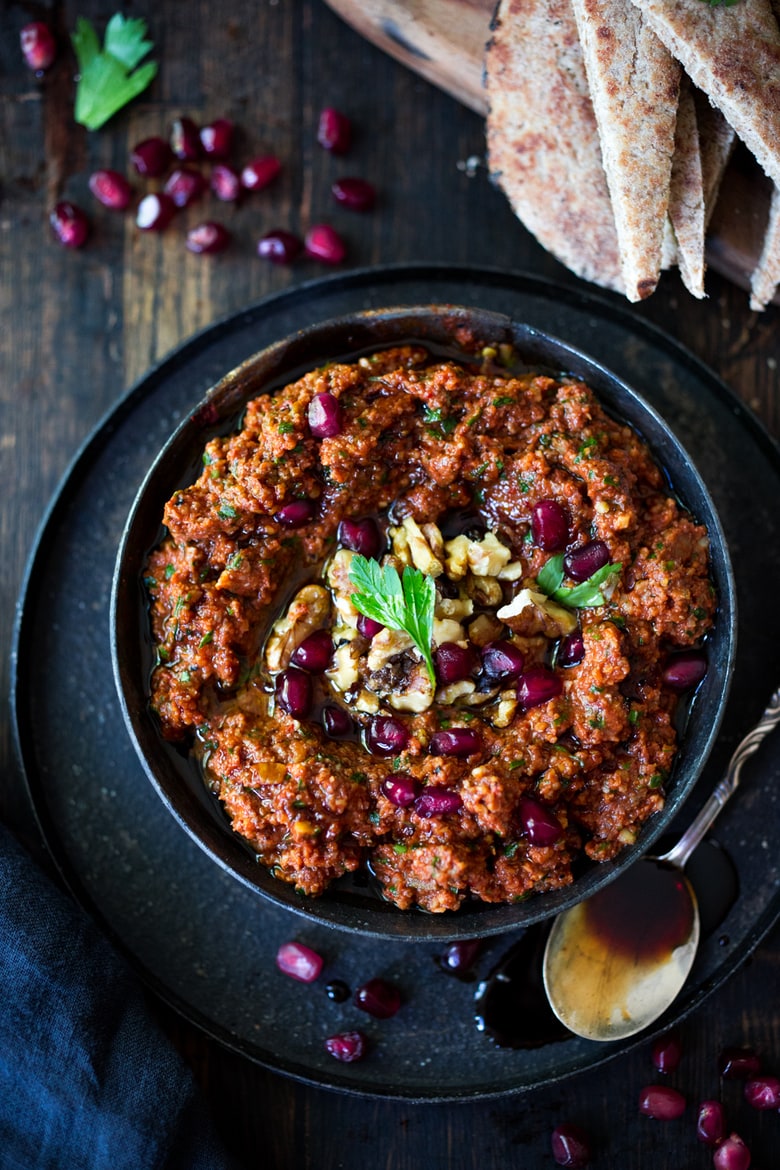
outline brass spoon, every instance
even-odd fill
[[[574,1034],[600,1042],[626,1038],[646,1028],[661,1015],[681,991],[695,959],[700,933],[699,912],[694,892],[683,872],[688,860],[738,786],[743,764],[780,720],[780,689],[776,690],[757,725],[741,741],[730,760],[726,773],[685,833],[673,848],[661,856],[643,858],[595,895],[558,916],[548,938],[543,959],[543,978],[548,1000],[556,1016]]]

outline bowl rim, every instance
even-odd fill
[[[180,421],[152,461],[135,494],[118,543],[109,604],[112,669],[124,724],[146,775],[167,810],[195,843],[225,872],[271,902],[307,920],[357,934],[400,941],[451,941],[465,937],[490,937],[548,919],[603,887],[652,846],[690,795],[714,745],[723,718],[734,671],[737,635],[736,585],[726,540],[713,500],[692,458],[664,418],[641,394],[588,353],[555,336],[496,311],[450,304],[398,305],[354,312],[315,322],[256,351],[218,379]],[[710,540],[712,576],[717,572],[719,605],[714,629],[721,652],[718,698],[686,775],[680,778],[678,764],[687,739],[683,735],[664,808],[644,823],[637,842],[624,848],[614,861],[594,865],[567,887],[516,903],[467,903],[457,911],[433,914],[417,909],[403,911],[377,896],[325,893],[317,899],[297,894],[291,885],[272,878],[230,826],[220,808],[212,811],[212,833],[205,833],[197,815],[200,806],[182,807],[181,775],[161,776],[147,745],[158,748],[164,744],[148,707],[148,690],[129,671],[123,651],[132,635],[121,615],[131,604],[134,589],[139,618],[146,613],[141,586],[141,565],[131,574],[127,564],[149,494],[171,477],[170,458],[186,442],[200,453],[210,434],[231,432],[245,403],[270,387],[277,389],[319,364],[315,359],[293,360],[312,351],[324,358],[350,360],[362,353],[410,340],[458,348],[455,330],[477,325],[480,337],[512,342],[532,368],[545,367],[576,374],[594,390],[601,404],[611,410],[604,398],[616,392],[625,396],[645,426],[617,411],[650,447],[652,456],[669,479],[668,461],[645,431],[653,430],[693,484],[700,504],[696,510],[682,498],[699,523],[705,523]],[[162,506],[175,486],[164,495],[158,508],[157,538],[162,531]],[[354,335],[362,344],[344,348]],[[179,470],[177,482],[193,482]],[[145,554],[157,542],[144,541]]]

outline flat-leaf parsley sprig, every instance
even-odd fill
[[[106,28],[102,51],[95,29],[89,20],[80,17],[71,38],[78,61],[79,76],[77,85],[74,117],[76,121],[90,130],[97,130],[113,115],[148,86],[157,73],[157,64],[151,61],[136,69],[141,60],[153,47],[153,43],[145,38],[147,29],[146,21],[140,18],[126,18],[119,12],[111,17]]]
[[[405,567],[401,577],[393,565],[382,566],[376,561],[356,553],[351,562],[349,576],[357,591],[351,594],[351,601],[359,612],[390,628],[407,633],[424,659],[432,686],[436,686],[435,670],[432,657],[432,644],[435,597],[435,587],[433,578],[410,566]]]
[[[558,554],[547,561],[537,576],[537,584],[541,592],[560,604],[570,608],[585,607],[597,607],[607,603],[601,588],[612,576],[618,574],[622,568],[622,563],[611,563],[604,565],[583,582],[571,588],[562,586],[564,575],[563,564],[564,558],[563,554]]]

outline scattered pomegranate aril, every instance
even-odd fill
[[[87,240],[90,230],[90,222],[84,211],[76,205],[67,201],[61,201],[56,204],[52,210],[49,217],[51,229],[56,239],[62,246],[75,249],[81,247]]]
[[[290,661],[293,665],[315,674],[323,673],[330,665],[333,653],[333,642],[330,633],[324,629],[315,631],[302,641],[291,656]]]
[[[217,163],[212,167],[210,177],[210,187],[215,196],[223,202],[235,202],[239,199],[242,189],[239,175],[229,166],[223,163]]]
[[[140,202],[136,211],[136,223],[140,230],[151,231],[161,231],[166,228],[176,213],[176,206],[167,194],[161,192],[147,194]]]
[[[89,188],[94,197],[104,206],[113,210],[126,210],[132,200],[133,190],[127,178],[116,170],[102,169],[92,173],[88,181]]]
[[[565,547],[569,538],[569,517],[563,506],[553,499],[546,498],[539,501],[533,506],[531,514],[531,533],[534,544],[545,551],[555,552],[559,551]]]
[[[309,404],[307,415],[310,431],[314,438],[324,438],[337,436],[341,433],[343,425],[342,412],[338,399],[331,393],[326,391],[313,396]]]
[[[316,512],[316,506],[313,500],[302,499],[293,501],[285,505],[274,515],[274,519],[284,527],[297,528],[304,526],[312,520]]]
[[[696,687],[705,677],[707,670],[707,660],[704,654],[699,651],[687,651],[675,655],[668,660],[662,672],[662,681],[665,686],[676,691],[685,691]]]
[[[359,987],[354,994],[353,1001],[356,1007],[374,1017],[380,1019],[389,1018],[396,1014],[401,1005],[401,994],[396,986],[380,978],[374,978]]]
[[[483,671],[488,679],[497,682],[509,681],[518,678],[522,672],[524,663],[523,655],[515,645],[505,639],[485,645],[482,651],[482,663]]]
[[[168,142],[157,136],[153,136],[140,142],[134,146],[130,153],[130,159],[135,169],[139,175],[149,178],[156,178],[162,176],[169,168],[173,160],[173,153]]]
[[[345,177],[335,181],[332,185],[331,191],[335,201],[348,209],[360,212],[368,211],[374,208],[376,201],[376,191],[373,185],[368,181],[358,177]]]
[[[252,159],[243,167],[240,173],[240,182],[242,187],[248,191],[255,191],[262,190],[273,182],[281,172],[281,161],[275,156],[269,155]]]
[[[414,803],[421,790],[421,785],[415,778],[403,773],[394,773],[385,778],[381,785],[381,791],[390,803],[396,807],[407,807]]]
[[[346,246],[337,232],[329,224],[319,224],[311,227],[306,234],[304,242],[305,251],[308,256],[326,263],[335,265],[341,263],[346,255]]]
[[[754,1108],[760,1110],[780,1110],[780,1079],[773,1076],[764,1075],[747,1081],[744,1087],[744,1099]]]
[[[641,1091],[639,1099],[639,1112],[651,1118],[658,1120],[671,1120],[681,1117],[687,1105],[684,1096],[678,1091],[668,1086],[660,1085],[651,1085],[646,1087]]]
[[[553,1158],[558,1165],[578,1170],[587,1166],[591,1159],[591,1143],[590,1136],[580,1127],[568,1124],[563,1124],[554,1129],[551,1135],[551,1145]]]
[[[359,633],[364,637],[371,640],[386,627],[381,623],[360,613],[357,620],[357,628]]]
[[[279,228],[268,232],[258,241],[257,250],[261,257],[277,264],[288,264],[293,262],[303,250],[303,244],[299,237],[284,229]]]
[[[234,131],[234,124],[229,119],[216,119],[214,122],[202,127],[199,133],[200,140],[203,153],[210,159],[222,161],[229,157],[232,147]]]
[[[433,655],[437,677],[440,683],[444,685],[468,679],[475,670],[477,665],[477,659],[473,650],[469,646],[464,647],[454,642],[443,642],[438,646]]]
[[[352,734],[354,730],[354,724],[347,711],[337,705],[330,705],[323,708],[322,715],[323,727],[326,735],[330,738],[340,738]]]
[[[526,710],[545,703],[561,694],[563,687],[562,679],[549,668],[541,666],[531,668],[520,676],[518,680],[517,693],[518,703]]]
[[[559,641],[555,661],[558,666],[565,668],[577,665],[581,662],[585,655],[584,641],[580,630],[565,636]]]
[[[660,1037],[654,1042],[652,1050],[652,1061],[656,1069],[662,1073],[668,1073],[674,1071],[679,1065],[682,1053],[682,1049],[679,1034],[675,1032],[670,1032]]]
[[[367,1047],[366,1038],[358,1030],[332,1035],[325,1040],[325,1046],[328,1052],[336,1059],[346,1063],[350,1063],[362,1059],[365,1054]]]
[[[293,665],[277,674],[275,687],[276,699],[279,706],[296,720],[303,720],[308,716],[312,705],[312,688],[311,675]]]
[[[459,793],[455,790],[442,785],[428,785],[420,794],[414,802],[414,810],[417,815],[425,820],[437,816],[445,816],[457,812],[462,806],[462,799]]]
[[[580,583],[585,581],[602,567],[609,563],[609,550],[603,541],[597,540],[569,551],[564,557],[563,567],[567,575],[573,580]]]
[[[181,161],[197,161],[201,156],[202,152],[199,129],[193,120],[186,116],[182,116],[174,121],[171,128],[169,142],[173,155]]]
[[[334,108],[326,107],[321,111],[318,123],[317,136],[318,143],[325,149],[337,154],[346,154],[351,146],[352,132],[351,122],[348,117]]]
[[[281,945],[277,951],[276,960],[277,967],[285,974],[301,982],[310,983],[318,978],[324,965],[324,960],[320,955],[309,947],[296,941],[291,941]]]
[[[206,180],[200,172],[191,168],[178,168],[171,173],[165,182],[163,190],[173,201],[177,208],[181,209],[186,207],[201,197],[207,186]]]
[[[455,728],[436,732],[431,736],[429,747],[431,754],[464,758],[481,751],[483,747],[482,738],[476,730],[465,728]]]
[[[382,549],[384,542],[378,525],[371,517],[361,519],[347,519],[340,522],[337,535],[339,543],[348,549],[370,559],[377,557]]]
[[[186,237],[186,246],[188,250],[196,254],[215,254],[226,250],[231,243],[232,237],[228,229],[218,222],[212,221],[206,221],[195,226],[188,231]]]
[[[532,845],[547,846],[554,844],[561,836],[563,831],[560,823],[552,812],[546,808],[538,801],[530,797],[523,797],[518,806],[518,817],[523,832]]]
[[[718,1059],[718,1070],[719,1076],[725,1079],[741,1079],[745,1080],[757,1077],[761,1070],[761,1061],[755,1050],[749,1047],[726,1047],[720,1053]]]
[[[409,733],[404,723],[392,716],[377,715],[372,718],[365,731],[365,743],[371,755],[388,756],[399,754],[408,746]]]
[[[20,44],[22,53],[27,66],[36,73],[40,73],[52,66],[57,54],[57,48],[55,39],[48,25],[43,22],[30,22],[20,29]]]
[[[713,1154],[713,1164],[716,1170],[749,1170],[751,1159],[750,1151],[738,1134],[732,1133],[729,1137],[723,1140]]]
[[[461,976],[468,975],[482,950],[483,944],[481,939],[456,940],[448,946],[440,957],[439,964],[442,969],[454,975]]]
[[[700,1103],[697,1115],[696,1135],[699,1141],[708,1146],[715,1147],[722,1141],[725,1131],[725,1114],[722,1103],[716,1100],[705,1100]]]

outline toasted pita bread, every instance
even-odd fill
[[[742,0],[733,6],[711,6],[699,0],[633,0],[669,51],[679,60],[695,85],[707,94],[751,151],[761,166],[776,184],[780,184],[780,31],[769,0]]]
[[[694,101],[700,148],[704,205],[705,231],[709,224],[727,166],[733,152],[736,136],[734,130],[717,108],[713,106],[702,92],[693,87],[692,92]]]
[[[583,51],[585,67],[599,133],[603,162],[617,230],[626,296],[635,302],[653,293],[661,272],[664,223],[669,199],[681,67],[645,22],[640,12],[621,0],[571,0]]]
[[[603,168],[595,117],[570,0],[501,0],[495,15],[492,38],[486,53],[487,131],[488,164],[492,177],[506,194],[516,214],[541,244],[579,277],[621,292],[623,287],[615,223]]]
[[[688,290],[698,298],[704,297],[704,196],[701,153],[695,106],[689,85],[685,84],[681,87],[675,141],[675,151],[672,167],[669,215],[677,245],[676,258],[682,280]]]
[[[770,206],[769,219],[765,234],[762,252],[757,266],[752,276],[750,306],[755,311],[763,311],[772,300],[777,292],[780,281],[780,188],[776,185],[773,190]]]

